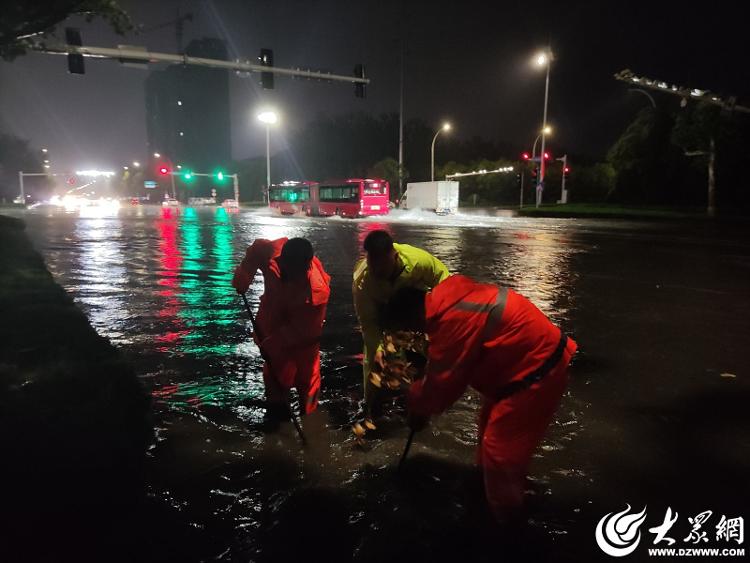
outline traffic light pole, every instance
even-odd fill
[[[25,193],[24,178],[26,177],[45,176],[50,177],[63,176],[68,174],[58,173],[29,173],[21,171],[18,172],[19,182],[19,196],[25,204]]]
[[[169,53],[151,52],[143,48],[124,46],[115,48],[69,45],[50,45],[37,44],[32,47],[34,50],[50,54],[67,55],[79,55],[85,57],[135,61],[142,61],[146,63],[157,62],[208,67],[245,72],[260,72],[293,77],[344,82],[365,85],[370,83],[369,79],[362,77],[341,75],[308,70],[283,68],[238,61],[229,61]]]
[[[561,199],[557,202],[560,204],[566,204],[568,197],[567,191],[565,187],[565,184],[567,172],[567,155],[563,155],[563,157],[555,159],[562,162],[561,187]]]
[[[709,104],[716,105],[727,111],[732,111],[744,113],[750,113],[750,108],[736,104],[736,96],[731,96],[725,99],[713,92],[696,88],[685,87],[650,78],[643,76],[637,76],[629,69],[625,69],[613,75],[616,80],[632,84],[637,87],[674,95],[681,97],[685,101],[689,100],[702,101]]]

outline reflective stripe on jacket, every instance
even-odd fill
[[[455,275],[440,284],[426,296],[426,329],[429,339],[429,358],[425,377],[410,388],[409,408],[416,413],[426,415],[442,412],[460,397],[469,385],[487,397],[494,397],[511,381],[519,380],[540,367],[555,350],[560,340],[560,330],[534,305],[524,297],[512,290],[488,284],[477,283],[465,276]],[[575,342],[569,337],[567,347],[573,353],[576,348]]]

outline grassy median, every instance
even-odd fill
[[[573,203],[572,204],[544,205],[537,208],[530,206],[519,210],[519,215],[530,217],[588,218],[653,219],[701,219],[706,217],[705,213],[697,209],[680,209],[657,207],[632,207],[614,204],[597,204]]]

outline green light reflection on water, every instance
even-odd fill
[[[221,360],[235,356],[237,352],[237,333],[243,329],[237,318],[241,312],[236,293],[231,285],[234,267],[233,238],[231,218],[224,208],[218,208],[211,222],[207,226],[205,214],[201,217],[194,208],[186,208],[180,223],[180,246],[183,262],[179,285],[183,306],[178,313],[189,332],[182,337],[175,348],[176,352],[201,358],[217,357]],[[195,374],[197,380],[180,384],[179,390],[175,395],[178,401],[171,401],[173,405],[186,405],[207,404],[220,405],[235,402],[240,398],[262,394],[262,387],[232,372],[233,366],[227,365],[227,375],[219,378],[212,376],[201,377],[199,372]]]

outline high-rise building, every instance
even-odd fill
[[[210,173],[220,167],[225,167],[231,161],[231,148],[229,82],[228,71],[190,65],[171,65],[165,69],[151,72],[146,81],[146,100],[147,138],[149,155],[160,154],[159,158],[152,161],[152,169],[156,170],[161,163],[176,167],[179,163],[184,169]],[[211,37],[191,41],[185,52],[190,56],[227,60],[227,50],[223,41]],[[196,188],[202,184],[197,181]]]

